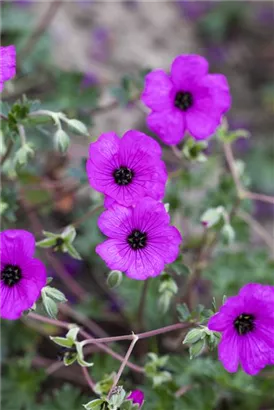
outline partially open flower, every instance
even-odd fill
[[[11,46],[4,47],[0,47],[0,93],[3,89],[4,83],[12,78],[16,75],[16,50],[14,45],[9,45]]]
[[[131,392],[131,393],[128,397],[128,399],[133,400],[131,401],[135,404],[139,404],[139,407],[141,407],[144,401],[144,393],[140,390],[135,390]]]
[[[46,270],[44,264],[39,260],[33,257],[35,250],[35,241],[34,237],[31,233],[24,230],[7,230],[0,233],[1,247],[0,253],[1,267],[1,275],[0,296],[1,308],[0,317],[12,320],[19,318],[24,311],[31,308],[40,295],[42,289],[46,284]]]

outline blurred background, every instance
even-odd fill
[[[95,245],[103,239],[97,227],[98,212],[80,223],[85,213],[101,204],[103,198],[88,185],[85,169],[89,143],[102,133],[114,129],[120,136],[129,129],[138,129],[150,134],[146,127],[144,109],[138,99],[142,90],[144,74],[155,67],[168,70],[172,61],[179,53],[201,54],[209,60],[210,71],[227,75],[233,98],[233,105],[227,117],[231,129],[245,129],[252,135],[249,139],[239,138],[234,145],[234,154],[244,162],[248,188],[252,191],[274,196],[274,142],[273,138],[274,112],[274,9],[272,1],[139,1],[135,0],[113,1],[43,1],[19,0],[1,2],[1,45],[15,44],[18,52],[16,79],[6,84],[2,95],[3,103],[12,104],[25,93],[30,100],[41,100],[43,109],[65,112],[69,117],[81,120],[89,127],[91,139],[70,133],[72,143],[65,155],[56,152],[52,141],[53,125],[44,124],[28,128],[27,138],[36,145],[36,156],[15,177],[2,179],[2,200],[9,204],[2,215],[2,230],[16,226],[35,232],[40,240],[42,228],[54,232],[77,220],[76,246],[84,260],[78,262],[67,255],[55,252],[55,264],[48,262],[48,275],[54,277],[54,286],[63,290],[76,311],[95,321],[109,335],[125,334],[137,326],[137,313],[142,284],[125,278],[117,291],[111,291],[106,285],[107,268],[94,251]],[[170,354],[169,369],[176,377],[173,384],[152,390],[151,384],[128,372],[123,380],[129,390],[138,385],[146,392],[147,410],[185,409],[189,410],[234,409],[274,410],[273,372],[270,368],[254,379],[240,372],[235,375],[227,374],[212,354],[190,361],[180,335],[171,335],[138,344],[133,361],[140,362],[148,350]],[[52,327],[45,328],[31,322],[25,324],[2,321],[2,404],[4,410],[30,410],[38,408],[44,410],[80,409],[90,392],[78,367],[55,367],[57,351],[45,334],[58,332]],[[202,231],[200,216],[210,206],[229,205],[235,195],[234,186],[216,142],[212,140],[207,148],[208,162],[201,164],[180,163],[169,147],[163,147],[165,160],[171,176],[165,201],[169,203],[174,222],[184,236],[183,262],[191,265],[196,256]],[[234,222],[237,243],[228,247],[224,243],[218,247],[210,264],[196,284],[195,302],[209,305],[214,294],[220,302],[223,295],[236,293],[243,284],[252,281],[273,284],[273,256],[260,237],[236,216]],[[176,302],[184,301],[184,286],[187,280],[187,272],[175,278],[180,289],[168,313],[160,316],[157,307],[159,277],[149,287],[145,314],[140,327],[144,330],[163,326],[176,320]],[[271,236],[273,232],[273,205],[264,203],[245,201],[245,208]],[[95,363],[92,374],[97,381],[118,368],[119,362],[97,352],[92,355]],[[90,296],[78,298],[60,278],[73,278]],[[173,402],[176,386],[192,386],[185,395]],[[180,268],[180,260],[169,272],[174,276]],[[71,319],[69,312],[61,312],[60,318]]]

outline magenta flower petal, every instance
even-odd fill
[[[9,45],[11,46],[4,47],[0,47],[0,91],[2,91],[4,82],[9,80],[15,76],[16,74],[16,50],[14,45]]]
[[[170,145],[174,145],[178,143],[183,139],[185,131],[185,119],[178,110],[172,109],[173,110],[159,112],[153,111],[148,115],[147,120],[147,124],[149,128],[156,134],[160,137],[163,142]]]
[[[134,262],[132,254],[124,242],[125,241],[120,241],[116,239],[109,239],[104,242],[96,246],[96,251],[101,258],[106,262],[107,266],[111,269],[115,269],[123,271],[126,271],[130,265],[130,264]]]
[[[241,363],[243,370],[247,373],[251,375],[255,375],[259,373],[259,371],[263,369],[268,362],[269,352],[269,346],[263,342],[264,340],[254,336],[251,334],[245,338],[241,347]]]
[[[223,114],[230,108],[231,102],[231,97],[228,84],[226,79],[223,75],[217,74],[208,74],[208,64],[204,57],[196,55],[180,55],[174,60],[171,67],[171,73],[170,77],[161,70],[156,70],[147,75],[145,82],[145,87],[142,100],[152,111],[147,118],[147,125],[154,132],[167,144],[176,144],[182,140],[187,130],[194,138],[198,140],[207,138],[214,134],[222,119]]]
[[[138,131],[131,130],[126,133],[123,138],[119,139],[114,133],[109,133],[101,135],[97,142],[90,144],[89,157],[87,164],[87,172],[90,184],[95,189],[103,193],[107,196],[105,203],[106,207],[116,202],[126,206],[131,206],[140,198],[146,196],[150,196],[158,200],[162,199],[164,195],[165,186],[167,179],[167,173],[165,165],[161,158],[161,149],[158,143],[146,135]],[[109,199],[112,198],[113,202]]]
[[[128,223],[132,215],[132,210],[129,208],[123,207],[116,203],[111,209],[107,210],[101,214],[98,220],[98,225],[103,234],[111,238],[124,238],[128,233],[131,228]]]
[[[42,289],[46,284],[46,268],[40,260],[33,258],[35,247],[35,240],[32,234],[23,230],[8,230],[0,233],[1,245],[1,252],[0,256],[1,262],[1,292],[0,297],[1,317],[12,320],[19,318],[24,311],[32,307],[40,295]]]
[[[105,261],[109,268],[123,271],[129,277],[138,280],[144,280],[150,277],[159,275],[163,270],[166,263],[172,263],[177,257],[179,253],[179,246],[181,242],[181,236],[178,230],[174,227],[169,226],[170,218],[163,204],[151,198],[142,198],[132,207],[124,207],[118,204],[114,204],[111,208],[102,213],[98,221],[98,224],[101,230],[109,239],[96,247],[96,251]]]
[[[251,375],[255,375],[268,364],[274,364],[274,286],[255,284],[246,284],[240,291],[238,295],[227,299],[226,303],[220,308],[220,312],[214,315],[209,321],[208,325],[209,329],[222,332],[222,339],[219,345],[219,358],[227,370],[232,372],[237,370],[237,365],[239,360],[244,371]]]
[[[203,140],[211,137],[214,133],[216,129],[221,123],[221,117],[217,118],[209,117],[206,111],[199,111],[198,109],[194,109],[188,112],[186,121],[187,121],[186,127],[191,135],[197,140]]]
[[[132,391],[130,395],[129,395],[127,399],[132,400],[133,404],[139,404],[139,407],[141,407],[144,401],[144,393],[140,390],[135,390],[133,391]]]
[[[158,111],[166,110],[168,106],[173,107],[173,102],[172,98],[173,90],[173,85],[168,75],[162,70],[158,69],[151,72],[145,78],[145,87],[141,97],[141,99],[147,106],[153,110]]]
[[[33,235],[29,232],[24,230],[8,230],[0,233],[0,238],[3,255],[2,253],[2,261],[6,260],[10,262],[13,260],[18,260],[21,256],[31,258],[35,251],[35,239]]]
[[[227,371],[232,373],[237,371],[238,370],[239,362],[239,346],[237,336],[234,332],[227,332],[225,336],[224,335],[218,347],[219,351],[219,359],[223,364],[225,368]]]
[[[198,55],[181,55],[176,57],[172,64],[171,69],[171,78],[173,83],[177,88],[181,89],[181,87],[187,91],[189,84],[195,83],[205,76],[208,72],[208,64],[207,60],[203,57]]]

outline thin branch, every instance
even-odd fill
[[[240,180],[235,164],[235,159],[232,152],[231,145],[228,143],[224,143],[223,146],[224,153],[233,179],[236,187],[237,193],[240,198],[242,198],[242,194],[243,190]]]
[[[112,386],[108,394],[107,398],[110,398],[111,394],[117,385],[125,367],[127,364],[134,347],[138,340],[138,336],[133,334],[132,342],[131,343],[118,371],[117,375],[116,375]]]
[[[245,198],[246,198],[263,202],[274,204],[274,197],[268,195],[256,193],[251,192],[247,191],[243,191],[242,194]]]
[[[82,371],[86,381],[92,391],[93,392],[94,392],[95,384],[96,384],[92,379],[89,373],[87,368],[86,367],[82,367]]]
[[[95,322],[91,319],[73,309],[67,304],[60,304],[59,306],[59,310],[63,313],[69,316],[78,322],[84,325],[87,329],[97,336],[104,337],[108,337],[108,334]]]
[[[190,385],[186,385],[184,386],[183,386],[180,388],[175,392],[175,396],[178,398],[185,394],[190,390],[192,389],[192,386]]]
[[[63,328],[68,330],[71,328],[71,324],[66,322],[55,319],[49,318],[32,312],[28,314],[27,318],[30,318],[42,322]],[[80,328],[79,334],[85,338],[87,339],[94,340],[94,344],[101,350],[108,354],[117,360],[121,362],[124,360],[124,357],[117,353],[107,346],[96,341],[96,339],[91,339],[91,335],[85,331],[81,329]],[[130,362],[128,362],[126,366],[130,368],[134,371],[139,373],[143,373],[145,372],[144,368],[141,367]]]
[[[57,0],[50,2],[50,4],[45,14],[44,14],[34,30],[31,34],[27,41],[27,42],[24,47],[21,51],[19,55],[19,58],[21,61],[25,59],[33,50],[36,44],[47,29],[55,16],[58,10],[62,3],[62,0]]]
[[[223,146],[224,153],[233,179],[236,187],[238,197],[241,199],[247,198],[260,201],[269,203],[274,204],[274,197],[258,193],[254,193],[249,191],[246,191],[242,185],[235,164],[235,160],[231,146],[229,143],[224,143]]]
[[[246,212],[245,212],[241,210],[239,211],[238,212],[238,216],[251,227],[252,230],[257,233],[260,237],[271,250],[274,251],[274,238],[263,228],[261,224],[260,224],[250,215]]]
[[[164,334],[177,330],[179,330],[187,328],[191,326],[191,324],[187,323],[175,323],[177,324],[169,325],[164,327],[149,331],[137,334],[136,336],[137,336],[139,340],[149,338],[157,335]],[[103,343],[109,343],[126,340],[133,340],[133,339],[135,335],[131,334],[126,335],[118,336],[104,338],[96,339],[88,339],[85,341],[85,345],[90,344],[92,344],[96,342]]]
[[[5,153],[1,159],[1,166],[3,166],[3,165],[8,158],[12,150],[14,143],[14,142],[10,139],[8,143],[7,148]]]

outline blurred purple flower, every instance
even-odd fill
[[[256,10],[255,14],[255,18],[257,21],[258,22],[264,24],[274,24],[274,12],[273,3],[271,2],[268,3],[264,2],[264,4],[260,4],[259,7],[260,8]]]
[[[200,18],[211,10],[214,6],[215,2],[213,1],[195,1],[177,0],[176,2],[180,10],[182,15],[194,21]]]
[[[144,401],[144,393],[140,390],[135,390],[131,392],[131,393],[128,397],[128,399],[132,400],[133,404],[139,404],[139,407],[141,407]]]
[[[126,8],[134,10],[138,8],[138,0],[124,0],[123,4]]]
[[[212,64],[218,64],[218,65],[226,63],[227,59],[227,52],[224,46],[223,45],[221,46],[214,45],[206,47],[206,51],[208,59]]]
[[[104,62],[108,59],[110,48],[110,37],[108,29],[102,26],[98,26],[93,29],[92,34],[92,44],[91,57],[99,61]]]
[[[86,73],[83,77],[80,87],[82,89],[84,89],[92,87],[98,85],[99,81],[98,77],[95,74],[91,73]]]
[[[77,260],[73,258],[67,254],[65,254],[59,253],[61,254],[56,254],[56,255],[63,266],[67,274],[71,276],[77,275],[82,269],[83,265],[83,261],[79,260]],[[53,270],[49,270],[48,272],[49,276],[55,277],[55,271]]]
[[[274,214],[274,205],[269,203],[267,203],[260,201],[255,201],[254,216],[257,219],[261,219],[259,220],[270,218],[268,219],[272,219]]]

